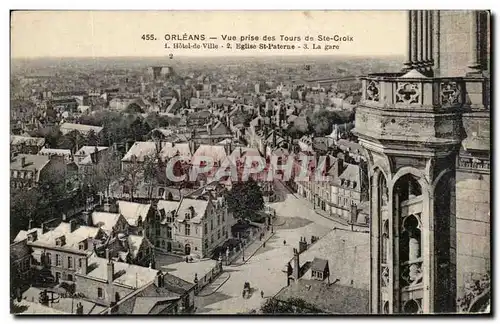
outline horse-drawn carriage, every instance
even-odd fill
[[[242,294],[243,299],[244,298],[250,298],[251,293],[251,289],[250,284],[249,282],[245,282]]]

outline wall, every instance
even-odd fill
[[[83,276],[77,275],[76,278],[76,292],[82,293],[86,298],[98,304],[103,305],[110,305],[111,299],[115,297],[115,293],[118,292],[120,299],[122,299],[129,294],[134,291],[134,289],[122,287],[116,285],[112,285],[112,293],[110,294],[108,290],[108,284],[89,278]],[[98,298],[98,287],[102,288],[105,293],[103,300]]]
[[[61,272],[61,280],[68,280],[67,277],[70,273],[73,277],[73,282],[75,279],[75,272],[80,269],[78,259],[86,259],[86,257],[75,253],[59,251],[47,248],[43,248],[31,246],[33,250],[33,255],[43,255],[43,253],[50,253],[51,262],[50,270],[55,280],[56,276],[56,272]],[[61,255],[61,266],[56,266],[56,255]],[[71,268],[69,268],[68,257],[72,257],[72,261]],[[38,264],[42,261],[39,259],[35,259]]]
[[[471,11],[452,11],[442,10],[440,13],[440,42],[439,46],[440,54],[440,76],[452,77],[463,76],[469,71],[468,66],[470,63],[470,22],[472,18]]]
[[[456,227],[457,235],[456,239],[457,253],[457,296],[461,296],[463,291],[464,283],[472,277],[474,279],[490,270],[491,259],[490,252],[490,175],[457,170],[456,177],[456,193],[457,197],[456,220]]]

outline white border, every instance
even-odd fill
[[[432,9],[491,9],[495,14],[499,1],[491,1],[477,0],[464,2],[460,1],[448,1],[422,0],[409,2],[381,0],[375,1],[320,1],[314,0],[302,1],[298,3],[282,2],[278,4],[272,4],[267,0],[239,1],[226,2],[222,0],[205,1],[201,0],[163,1],[122,1],[105,3],[101,0],[73,1],[24,1],[4,0],[1,5],[2,11],[0,24],[3,49],[1,55],[7,71],[10,56],[9,43],[10,26],[8,9],[51,9],[82,10],[86,9],[107,10],[154,10],[163,9],[178,10],[182,9],[195,10],[220,9],[224,10],[237,9],[259,9],[263,10],[292,9],[307,9],[311,10],[318,9],[372,10]],[[0,163],[8,164],[6,157],[9,149],[7,138],[9,115],[9,73],[7,72],[2,79],[1,91],[3,107],[0,111],[2,115],[1,119],[6,125],[2,128],[6,133],[0,142],[4,158]],[[15,319],[9,314],[8,289],[9,267],[5,266],[0,268],[3,287],[0,305],[1,312],[9,324]],[[1,174],[3,179],[0,183],[3,197],[9,197],[9,165],[4,165]],[[8,232],[10,227],[3,225],[4,248],[7,249],[9,237]],[[208,319],[195,318],[181,318],[181,320],[193,323]],[[289,318],[283,319],[272,318],[268,319],[258,318],[259,321],[269,322],[279,320],[289,320]],[[332,319],[341,322],[360,319],[346,317]],[[8,204],[4,203],[4,219],[8,219]],[[498,190],[497,190],[493,201],[500,202]],[[497,219],[495,227],[492,231],[498,233],[499,222]],[[173,318],[164,318],[160,320],[175,321],[180,320]],[[226,318],[231,321],[241,321],[241,318]],[[138,318],[131,321],[138,323],[146,318]],[[6,266],[8,252],[4,253],[4,261]],[[427,323],[440,320],[426,318]],[[496,43],[499,34],[495,33],[494,42]],[[30,320],[39,322],[39,318]],[[403,322],[403,318],[394,319]],[[333,320],[324,318],[317,320]],[[494,91],[498,89],[496,83]],[[67,316],[64,320],[71,320]],[[367,318],[368,322],[374,318]],[[90,319],[82,319],[86,322]],[[498,280],[498,276],[493,277]]]

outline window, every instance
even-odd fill
[[[83,259],[80,258],[78,261],[80,261],[78,263],[80,264],[78,264],[79,268],[82,268],[83,266]]]
[[[172,238],[172,231],[171,227],[167,226],[167,238],[170,239]]]
[[[217,226],[220,226],[220,215],[217,215]]]
[[[316,271],[312,271],[312,277],[315,278],[316,276]]]
[[[319,279],[323,279],[323,273],[321,272],[317,272],[317,276]]]
[[[162,248],[165,248],[165,242],[163,239],[162,241],[161,245],[162,243]]]
[[[61,261],[61,256],[58,254],[56,254],[56,266],[61,266],[62,260]]]
[[[52,264],[52,260],[51,253],[46,253],[46,255],[47,265],[51,266],[50,265]]]
[[[170,216],[167,216],[167,222],[169,223],[173,222],[175,211],[171,211],[168,215]]]
[[[72,269],[73,267],[73,261],[72,257],[68,257],[68,269]]]
[[[204,234],[207,234],[208,232],[208,227],[206,223],[204,225]]]
[[[212,231],[214,226],[213,225],[213,220],[211,220],[210,223],[210,228]]]
[[[69,281],[73,281],[73,276],[70,274],[67,275],[67,280]]]
[[[165,188],[159,188],[158,191],[158,195],[159,197],[163,197],[165,192]]]
[[[221,237],[221,231],[219,228],[218,232],[218,236],[217,234],[219,240]]]
[[[161,234],[160,228],[161,227],[157,227],[155,230],[156,236],[160,236],[161,235],[160,232]]]
[[[198,234],[198,226],[195,226],[195,234]]]
[[[98,288],[97,290],[97,294],[99,299],[104,299],[104,290],[102,288]]]
[[[223,232],[226,238],[227,238],[228,234],[227,233],[225,225],[222,229]]]
[[[186,220],[190,220],[191,216],[191,214],[189,213],[185,213],[185,218]]]
[[[190,235],[190,224],[186,224],[185,227],[185,235],[188,235],[186,236]]]
[[[224,212],[222,212],[222,222],[225,222]]]
[[[215,243],[214,242],[214,237],[215,236],[211,235],[211,244]]]
[[[205,240],[204,243],[205,250],[206,249],[208,248],[208,240]]]

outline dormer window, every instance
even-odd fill
[[[83,251],[87,249],[87,242],[86,240],[79,243],[79,250],[82,250]]]
[[[62,236],[56,239],[56,246],[63,246],[65,243],[65,236]]]

